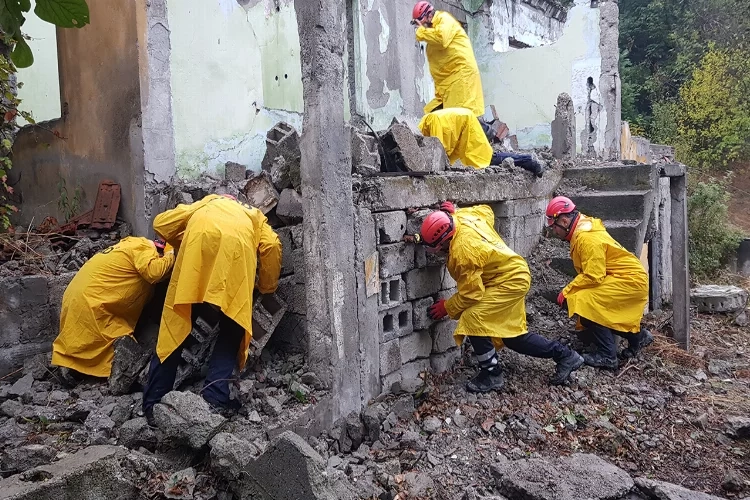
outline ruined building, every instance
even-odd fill
[[[593,164],[564,169],[548,155],[550,169],[540,180],[521,170],[494,168],[479,172],[451,167],[440,145],[409,133],[434,91],[422,46],[416,43],[410,22],[412,2],[375,0],[318,3],[299,0],[222,0],[214,2],[142,1],[130,2],[90,2],[92,24],[80,30],[55,30],[46,25],[29,25],[38,64],[19,73],[23,103],[41,123],[23,129],[16,140],[12,178],[22,210],[18,224],[28,224],[56,214],[60,181],[82,188],[81,210],[92,208],[100,180],[112,179],[121,186],[120,216],[140,235],[150,235],[152,217],[171,204],[208,193],[206,175],[225,180],[219,188],[247,194],[256,205],[265,203],[284,245],[284,271],[279,295],[288,303],[283,323],[332,394],[298,425],[323,428],[396,384],[413,378],[426,369],[447,370],[458,356],[450,320],[433,324],[425,315],[426,307],[438,297],[452,293],[455,284],[443,266],[401,238],[417,231],[421,209],[448,198],[461,204],[488,203],[495,209],[498,231],[515,250],[528,257],[541,237],[544,204],[566,182],[589,187],[579,202],[584,211],[609,220],[623,244],[639,255],[669,211],[659,200],[657,173],[651,166],[610,163],[603,171]],[[435,5],[452,13],[469,32],[482,75],[486,103],[493,106],[521,149],[551,147],[559,158],[581,155],[613,162],[621,158],[620,82],[618,72],[617,2],[577,0],[567,9],[550,0],[463,1],[464,9],[440,0]],[[55,304],[64,288],[59,279],[7,278],[20,299],[9,308],[0,337],[3,364],[9,367],[21,357],[46,350],[57,332]],[[420,175],[380,176],[382,156],[363,122],[380,132],[390,127],[394,117],[408,133],[391,133],[405,159]],[[300,167],[296,178],[253,177],[263,169],[272,173],[280,161]],[[267,178],[259,199],[247,180]],[[297,143],[300,157],[286,156],[284,142]],[[668,260],[660,260],[651,275],[658,277]],[[570,96],[556,107],[559,94]]]

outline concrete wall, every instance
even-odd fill
[[[58,56],[56,27],[52,24],[41,20],[35,15],[29,14],[23,27],[23,32],[31,38],[28,42],[33,52],[34,63],[30,68],[19,69],[17,75],[19,83],[23,84],[18,90],[18,96],[22,102],[22,109],[31,113],[36,122],[53,120],[61,117],[61,104],[60,87],[57,54]],[[36,2],[32,1],[30,14],[34,10]],[[25,124],[25,120],[19,118],[19,124]]]
[[[597,8],[588,0],[577,0],[566,14],[542,0],[531,2],[508,0],[493,0],[487,4],[480,4],[481,9],[468,19],[470,36],[482,77],[486,105],[494,104],[501,119],[508,124],[511,134],[516,134],[521,148],[551,146],[551,123],[555,116],[555,104],[559,93],[566,92],[572,97],[575,109],[578,152],[601,155],[608,159],[619,150],[619,75],[612,74],[612,56],[617,62],[617,6],[604,1]]]
[[[267,0],[196,2],[168,0],[167,4],[171,49],[170,69],[177,173],[183,179],[196,178],[200,173],[222,174],[226,161],[234,161],[258,171],[265,151],[265,134],[277,121],[285,121],[300,130],[303,110],[299,40],[294,5],[290,0],[273,1]]]
[[[139,7],[137,3],[103,0],[90,4],[91,24],[81,29],[61,29],[57,30],[60,85],[62,100],[62,118],[37,126],[28,126],[20,131],[14,147],[14,166],[9,179],[20,194],[22,204],[19,222],[26,224],[33,219],[38,224],[48,214],[63,220],[57,208],[59,180],[65,180],[70,192],[78,185],[83,191],[82,212],[92,208],[100,179],[112,179],[122,185],[121,215],[132,222],[143,207],[143,191],[135,188],[143,177],[142,154],[135,153],[142,148],[140,122],[141,100],[139,84],[138,37],[136,30],[136,13]]]
[[[651,143],[645,138],[632,135],[630,129],[628,122],[622,122],[621,139],[621,159],[635,161],[646,164],[651,163]]]
[[[57,336],[59,329],[59,319],[63,292],[76,273],[68,273],[57,276],[49,277],[38,275],[0,279],[0,287],[4,291],[0,296],[0,378],[22,366],[25,359],[36,354],[50,351],[52,342]]]

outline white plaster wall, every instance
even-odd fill
[[[34,58],[34,63],[31,67],[17,70],[18,81],[24,83],[18,91],[18,97],[22,100],[21,109],[31,113],[35,121],[40,122],[60,118],[61,114],[61,104],[57,50],[56,26],[41,20],[33,13],[36,1],[32,1],[31,10],[23,27],[23,32],[32,38],[28,42],[33,52]],[[19,118],[19,125],[26,124],[25,120]]]
[[[494,104],[501,119],[507,123],[512,134],[517,134],[520,148],[551,146],[551,123],[554,118],[557,95],[563,92],[569,93],[573,100],[576,115],[577,149],[581,149],[580,133],[584,128],[586,107],[589,97],[587,80],[590,76],[598,86],[601,69],[601,55],[599,47],[599,9],[590,7],[590,0],[578,0],[569,11],[564,26],[559,30],[559,23],[525,11],[534,10],[524,4],[516,5],[516,15],[508,16],[510,0],[495,0],[491,5],[489,18],[478,14],[469,19],[469,32],[482,77],[486,105]],[[599,128],[596,145],[597,152],[604,147],[604,129],[606,125],[606,111],[602,109],[597,120]],[[534,47],[513,50],[508,47],[507,40],[509,35]],[[592,98],[600,102],[597,89],[592,94]]]
[[[434,88],[423,46],[417,43],[413,27],[409,24],[413,2],[393,2],[385,0],[359,0],[354,2],[353,16],[354,38],[354,67],[356,112],[367,120],[377,130],[387,129],[394,117],[415,127],[423,113],[423,106],[434,97]],[[380,90],[373,92],[377,85]]]
[[[227,161],[238,162],[258,171],[265,152],[265,135],[276,122],[283,120],[301,131],[303,107],[299,40],[293,0],[241,0],[219,0],[192,2],[169,0],[168,6],[171,48],[171,75],[177,173],[180,178],[193,178],[202,173],[221,174]]]

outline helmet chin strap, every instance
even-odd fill
[[[579,212],[571,221],[567,227],[560,224],[558,222],[560,216],[558,216],[552,226],[557,226],[565,231],[565,239],[568,240],[571,234],[571,232],[576,226],[578,220],[580,216]]]

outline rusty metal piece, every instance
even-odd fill
[[[96,229],[109,229],[114,225],[119,208],[121,193],[120,185],[110,180],[105,180],[100,183],[93,211],[90,227]]]

